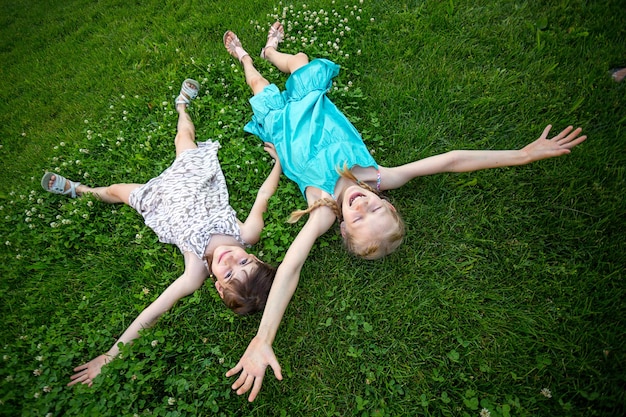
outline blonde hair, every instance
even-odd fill
[[[390,210],[392,217],[395,221],[397,227],[388,231],[385,235],[381,236],[376,240],[371,240],[367,242],[360,242],[346,231],[344,231],[344,244],[348,251],[364,259],[373,260],[379,259],[394,252],[402,243],[405,232],[405,226],[403,221],[399,214],[394,210]]]
[[[344,231],[344,245],[348,251],[362,258],[370,260],[379,259],[395,251],[401,245],[405,232],[405,226],[403,221],[399,214],[394,210],[389,210],[395,222],[397,227],[391,230],[385,235],[374,241],[369,241],[366,243],[358,242],[355,237]],[[316,201],[305,210],[297,210],[292,213],[288,220],[289,223],[295,223],[303,216],[322,206],[329,207],[335,214],[340,222],[342,217],[340,206],[333,199],[323,198]],[[363,188],[374,193],[384,200],[388,202],[388,199],[377,190],[356,178],[344,163],[343,169],[336,169],[342,177],[353,181]]]
[[[297,210],[291,213],[290,218],[286,221],[289,223],[295,223],[303,216],[311,212],[319,207],[325,206],[330,208],[338,219],[342,218],[341,217],[341,212],[340,208],[336,202],[332,199],[326,198],[316,200],[311,206],[304,210]]]

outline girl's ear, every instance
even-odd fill
[[[220,282],[216,280],[215,283],[215,287],[221,299],[225,298],[224,297],[224,289]]]
[[[345,238],[346,236],[346,230],[345,221],[342,221],[340,224],[340,229],[342,237]]]

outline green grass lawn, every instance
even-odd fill
[[[308,3],[260,0],[104,2],[78,0],[39,2],[18,0],[0,5],[0,157],[2,162],[0,248],[0,416],[121,415],[388,416],[623,416],[626,412],[626,196],[626,83],[612,82],[608,70],[626,63],[626,11],[622,1],[398,1],[318,0]],[[145,181],[160,173],[173,160],[176,119],[173,102],[185,77],[201,80],[202,92],[190,109],[200,140],[217,139],[233,207],[244,217],[270,166],[259,140],[241,129],[250,118],[249,93],[240,68],[221,46],[224,30],[234,29],[266,77],[282,87],[286,78],[256,57],[277,14],[288,26],[289,37],[280,49],[333,59],[343,67],[329,96],[351,118],[380,165],[393,166],[454,149],[515,149],[536,139],[548,123],[556,133],[569,125],[582,126],[589,139],[567,156],[521,167],[419,178],[388,194],[407,223],[406,243],[394,254],[376,263],[359,260],[340,250],[341,240],[336,230],[319,239],[304,267],[298,289],[286,313],[274,345],[285,379],[278,382],[268,370],[260,396],[253,404],[232,392],[225,372],[237,362],[255,333],[261,315],[239,318],[224,307],[211,284],[181,302],[106,368],[93,387],[65,387],[74,367],[107,350],[134,318],[183,271],[183,259],[176,247],[161,244],[131,208],[105,205],[91,198],[71,200],[43,192],[38,181],[50,169],[89,185]],[[285,219],[306,204],[295,185],[284,177],[270,206],[262,242],[254,248],[258,256],[277,265],[304,221],[290,226]]]

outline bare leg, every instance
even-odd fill
[[[266,59],[278,68],[283,73],[291,74],[299,68],[309,63],[308,57],[303,53],[299,53],[295,55],[277,52],[277,48],[284,38],[284,28],[282,24],[277,21],[269,28],[266,44],[261,53],[262,58]]]
[[[253,60],[248,53],[244,50],[238,37],[231,31],[227,31],[224,36],[224,44],[227,50],[231,55],[239,60],[243,66],[246,82],[251,89],[254,95],[260,93],[269,83],[258,71],[254,66]],[[295,55],[280,53],[273,44],[268,38],[268,43],[263,50],[263,56],[273,64],[281,71],[286,73],[290,73],[305,65],[309,62],[307,55],[303,53],[299,53]]]
[[[195,127],[190,116],[186,111],[187,105],[183,103],[176,105],[176,109],[179,115],[177,125],[177,133],[175,139],[176,156],[178,157],[185,150],[198,148],[195,142]]]
[[[272,47],[265,47],[265,58],[274,65],[282,72],[289,74],[292,73],[301,67],[309,63],[308,56],[304,53],[300,52],[295,55],[283,53],[278,51]]]
[[[193,99],[198,93],[197,88],[199,87],[187,81],[194,81],[192,80],[186,80],[184,83],[179,96],[176,102],[176,111],[178,112],[177,133],[175,139],[176,156],[178,157],[185,150],[198,148],[195,142],[195,127],[189,115],[186,110],[191,99]],[[193,97],[189,97],[185,92],[185,89],[189,89],[186,91],[194,90]]]
[[[129,204],[129,196],[132,191],[143,184],[130,184],[122,183],[120,184],[115,184],[105,187],[97,187],[93,188],[82,184],[76,188],[76,193],[79,197],[85,194],[92,194],[101,201],[112,204],[119,203]],[[53,175],[50,179],[48,187],[52,188],[56,177]],[[67,191],[70,187],[69,181],[65,184],[65,188]]]
[[[224,36],[224,44],[227,50],[231,55],[239,60],[243,66],[246,82],[255,95],[261,92],[269,83],[257,70],[254,66],[252,59],[248,53],[243,48],[237,36],[231,31],[227,31]]]

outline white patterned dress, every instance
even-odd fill
[[[157,177],[131,192],[128,203],[143,216],[145,222],[157,235],[161,242],[174,244],[183,252],[193,252],[198,258],[203,259],[207,245],[214,234],[230,235],[243,245],[248,246],[242,239],[235,212],[229,204],[229,196],[224,176],[217,155],[220,146],[218,142],[198,142],[198,148],[184,151],[170,166]]]

